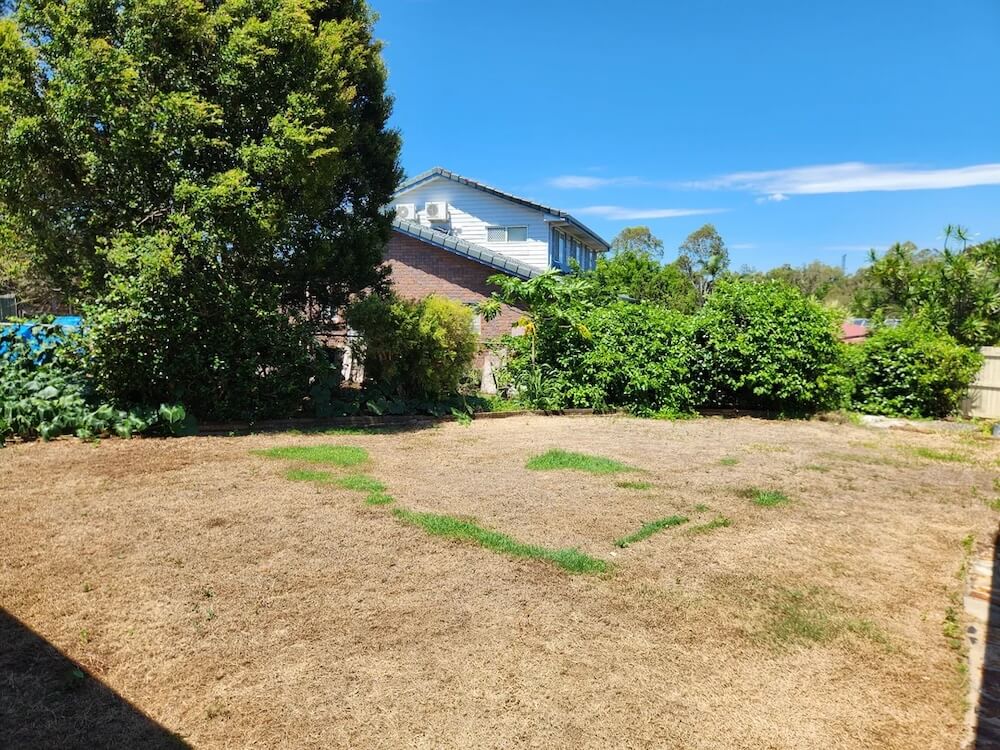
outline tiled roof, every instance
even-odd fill
[[[541,270],[487,248],[435,230],[415,222],[397,218],[393,222],[393,228],[403,234],[490,267],[494,269],[526,280],[540,275]]]
[[[542,211],[557,217],[573,225],[605,250],[609,249],[609,244],[598,234],[564,211],[522,198],[459,175],[440,167],[435,167],[403,182],[397,190],[396,195],[409,190],[423,182],[438,177],[445,178],[527,207]]]

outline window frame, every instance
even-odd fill
[[[486,242],[491,243],[501,243],[505,244],[513,242],[528,242],[528,225],[486,225]],[[510,240],[510,229],[524,229],[524,240]],[[503,240],[490,240],[490,234],[491,230],[503,230]]]

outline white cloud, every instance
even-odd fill
[[[789,200],[788,196],[783,193],[780,192],[758,197],[755,202],[759,204],[763,204],[769,202],[781,202]]]
[[[907,165],[870,164],[861,162],[836,163],[767,171],[733,173],[708,180],[685,183],[684,187],[691,189],[724,189],[754,192],[763,196],[758,202],[786,200],[789,195],[943,189],[990,185],[1000,185],[1000,163],[991,163],[944,169],[920,169]]]
[[[550,186],[561,189],[579,189],[586,190],[617,186],[641,186],[648,183],[636,177],[599,177],[580,175],[563,175],[552,178],[547,181]]]
[[[699,215],[720,213],[728,210],[719,208],[702,208],[696,209],[674,208],[654,208],[650,209],[625,207],[609,205],[595,205],[570,210],[569,213],[578,215],[595,216],[611,220],[628,220],[672,218]]]

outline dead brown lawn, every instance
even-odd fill
[[[36,634],[84,667],[92,677],[57,679],[43,670],[72,668],[31,658],[9,638],[0,648],[0,735],[25,746],[63,731],[66,746],[172,745],[166,732],[154,742],[145,724],[78,708],[106,704],[103,683],[164,727],[195,747],[343,747],[956,748],[961,738],[963,705],[961,659],[942,635],[943,618],[961,590],[962,538],[989,544],[998,522],[989,507],[1000,454],[997,443],[953,436],[887,432],[812,422],[517,417],[385,435],[283,435],[14,445],[0,451],[0,606],[10,615],[7,633]],[[399,507],[469,517],[528,544],[576,548],[614,564],[608,575],[572,575],[547,562],[511,558],[468,544],[430,536],[337,485],[287,481],[283,473],[300,465],[250,453],[278,445],[354,444],[370,451],[370,465],[360,469],[384,482]],[[527,458],[555,447],[613,458],[640,467],[643,474],[609,475],[524,470]],[[620,550],[612,542],[650,521],[675,514],[692,520]],[[737,492],[750,486],[784,491],[790,503],[761,508]],[[964,454],[967,462],[933,461],[913,454],[915,446]],[[689,531],[720,516],[732,524],[697,534]],[[615,485],[622,478],[654,484],[643,492]]]

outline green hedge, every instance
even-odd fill
[[[949,333],[938,330],[929,322],[919,317],[907,321],[896,327],[881,327],[851,353],[855,386],[853,397],[853,408],[867,413],[909,417],[941,417],[954,413],[967,393],[971,382],[982,364],[982,357],[977,351],[961,345]]]
[[[845,365],[844,345],[838,339],[839,316],[784,282],[728,279],[718,283],[694,321],[695,345],[699,351],[691,377],[707,389],[704,406],[760,409],[789,414],[805,414],[843,407],[847,402],[851,388]]]

